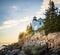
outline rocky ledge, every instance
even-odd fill
[[[23,41],[23,44],[21,45],[20,42],[9,45],[4,45],[5,47],[0,50],[0,55],[60,55],[60,33],[51,33],[46,36],[41,35],[38,33],[32,36],[33,38],[32,38],[28,36],[29,37],[29,39],[27,38],[27,41]],[[39,36],[38,38],[36,37]],[[36,38],[34,38],[35,36]],[[42,36],[40,37],[40,36]],[[38,34],[38,35],[37,34]],[[40,35],[40,36],[39,35]],[[24,38],[25,39],[25,38]],[[42,39],[41,39],[42,38]],[[42,41],[41,40],[42,40]]]
[[[38,41],[34,41],[30,40],[30,41],[23,44],[23,46],[18,45],[18,43],[12,44],[13,45],[4,46],[6,47],[0,50],[0,55],[60,55],[60,48],[48,48],[47,43]]]

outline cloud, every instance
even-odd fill
[[[24,18],[19,20],[19,22],[24,22],[28,21],[30,17],[29,16],[25,16]]]
[[[60,4],[60,0],[51,0],[54,1],[55,4]]]
[[[30,22],[31,21],[31,17],[29,16],[24,17],[23,19],[20,19],[20,20],[7,20],[3,22],[3,25],[2,26],[0,26],[0,29],[11,28],[11,27],[19,25],[22,26],[22,24],[24,24],[23,26],[26,24],[27,26]],[[26,24],[27,23],[27,24]]]
[[[41,6],[39,11],[37,13],[36,11],[36,16],[39,18],[40,17],[44,18],[45,16],[44,17],[45,10],[47,10],[49,6],[50,5],[48,5],[50,0],[43,0],[43,2]],[[54,1],[55,4],[60,4],[60,0],[51,0]]]
[[[16,24],[18,22],[14,20],[8,20],[6,21],[2,24],[7,25]]]
[[[14,10],[17,10],[17,6],[13,5],[11,8]]]
[[[43,13],[44,13],[47,8],[48,10],[49,4],[48,6],[49,0],[44,0],[41,7],[40,6],[40,10],[37,12],[36,13],[37,15],[35,16],[39,17],[43,17]]]
[[[0,26],[0,29],[9,28],[18,24],[19,23],[15,20],[7,20],[5,21],[4,21],[2,26]]]

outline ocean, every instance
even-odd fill
[[[4,44],[0,43],[0,50],[3,48],[5,47],[2,45],[7,45],[9,44]]]

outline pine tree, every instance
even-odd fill
[[[49,5],[48,11],[47,9],[46,12],[45,16],[46,15],[45,21],[44,25],[45,23],[45,33],[47,34],[53,32],[57,31],[56,30],[56,24],[57,12],[57,8],[55,8],[54,2],[50,0]]]
[[[59,14],[57,17],[57,26],[56,24],[57,28],[57,31],[60,32],[60,11]]]

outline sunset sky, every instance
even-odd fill
[[[20,32],[25,31],[26,27],[31,21],[33,18],[33,16],[37,16],[39,19],[39,17],[44,18],[45,17],[44,14],[46,9],[48,9],[48,6],[49,0],[0,0],[0,43],[9,43],[16,42],[18,40],[18,36]],[[60,0],[53,0],[55,2],[56,8],[57,6],[60,10]]]

